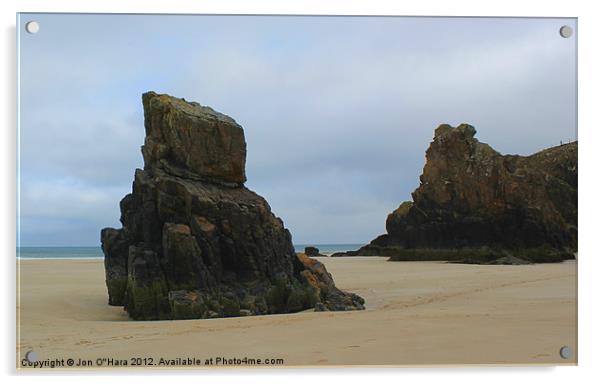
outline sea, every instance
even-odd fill
[[[100,246],[78,246],[60,247],[56,246],[52,247],[28,247],[17,247],[17,257],[21,259],[98,259],[104,257]],[[316,246],[322,254],[329,255],[336,252],[340,252],[356,250],[365,244],[294,244],[295,252],[303,252],[306,246]]]

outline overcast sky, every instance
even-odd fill
[[[385,217],[417,188],[425,153],[437,125],[469,123],[477,128],[477,138],[503,153],[528,154],[575,137],[575,36],[566,40],[557,33],[562,25],[576,27],[574,19],[343,17],[158,16],[22,14],[19,28],[32,19],[41,23],[37,35],[20,33],[20,245],[99,245],[99,229],[108,226],[119,227],[119,201],[131,188],[135,168],[143,167],[140,149],[144,136],[141,93],[151,90],[197,101],[232,117],[246,129],[248,187],[266,198],[275,214],[283,219],[297,243],[364,243],[384,232]]]

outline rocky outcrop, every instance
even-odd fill
[[[305,247],[304,252],[305,255],[311,257],[325,257],[327,256],[320,253],[318,248],[313,246],[307,246],[309,247]]]
[[[150,92],[143,95],[146,136],[143,148],[144,168],[136,170],[132,190],[120,203],[122,229],[105,228],[100,232],[105,261],[106,279],[110,305],[123,305],[132,318],[140,320],[204,318],[295,312],[311,308],[318,310],[346,310],[363,309],[363,298],[337,289],[332,278],[321,263],[295,254],[290,234],[279,218],[275,217],[265,199],[244,187],[246,148],[243,129],[234,120],[207,107],[169,96]]]
[[[391,260],[468,260],[489,263],[501,258],[511,256],[530,262],[552,262],[572,258],[577,249],[577,142],[546,149],[531,156],[501,155],[489,146],[475,139],[476,129],[466,123],[455,128],[448,125],[439,126],[426,153],[426,164],[420,177],[420,185],[412,194],[413,201],[404,202],[386,218],[387,233],[376,238],[370,244],[344,255],[372,255],[391,256]],[[515,259],[502,259],[499,263],[515,262]]]
[[[352,293],[347,293],[340,290],[335,286],[331,275],[327,271],[322,263],[303,254],[299,254],[298,258],[303,265],[304,269],[301,274],[307,283],[313,288],[319,291],[321,299],[316,305],[316,311],[337,310],[346,310],[356,308],[358,302],[363,304],[364,300],[360,297]]]

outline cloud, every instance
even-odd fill
[[[100,228],[119,225],[119,203],[123,195],[123,188],[98,185],[87,184],[79,178],[62,179],[50,178],[46,180],[39,179],[33,180],[21,179],[20,204],[20,238],[23,245],[83,245],[98,244]]]
[[[573,137],[575,129],[575,39],[560,39],[557,27],[575,22],[567,19],[328,18],[324,17],[114,16],[40,15],[44,33],[22,39],[21,108],[22,243],[41,244],[49,237],[38,229],[55,221],[54,238],[59,243],[81,245],[80,238],[95,244],[100,227],[117,224],[119,199],[130,190],[134,168],[143,165],[139,150],[144,134],[140,93],[151,89],[207,104],[235,118],[244,128],[248,144],[248,186],[266,197],[276,214],[284,219],[296,242],[351,243],[366,241],[383,232],[386,215],[411,195],[424,164],[424,154],[437,124],[470,122],[477,127],[477,137],[502,152],[527,154]],[[69,223],[80,222],[77,238]],[[84,24],[85,32],[75,33]]]

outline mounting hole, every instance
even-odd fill
[[[30,21],[26,23],[25,28],[28,33],[33,34],[37,33],[38,32],[40,27],[38,22],[34,21]]]
[[[28,351],[25,356],[25,358],[28,362],[33,363],[34,363],[39,360],[38,359],[37,353],[33,351]]]
[[[572,357],[572,352],[571,348],[567,346],[563,346],[560,350],[559,352],[560,356],[564,359],[568,359]]]
[[[564,38],[568,38],[572,36],[573,32],[573,28],[567,25],[565,25],[561,27],[559,31],[560,35]]]

